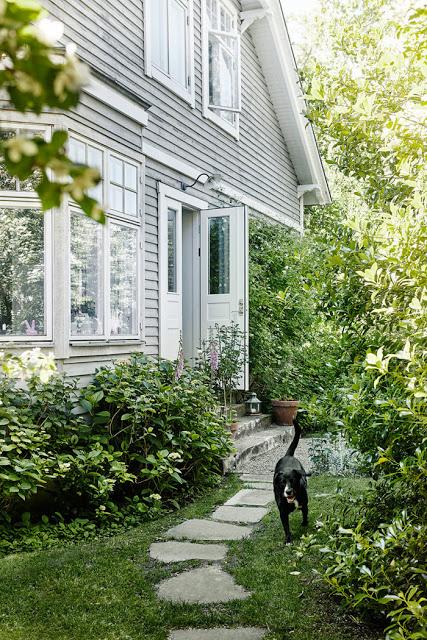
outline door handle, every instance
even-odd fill
[[[242,316],[244,315],[244,300],[242,299],[239,300],[238,311],[239,315]]]

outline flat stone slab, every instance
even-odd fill
[[[259,521],[267,514],[268,510],[265,508],[259,507],[227,506],[219,506],[213,513],[211,517],[216,520],[228,522],[251,523],[255,523]]]
[[[225,501],[225,506],[235,506],[239,505],[256,506],[265,506],[271,502],[274,498],[273,491],[269,492],[264,490],[258,489],[244,489],[239,491],[236,495],[231,498],[226,502]]]
[[[272,482],[263,482],[245,481],[246,488],[247,487],[255,489],[259,489],[273,491],[273,486]]]
[[[200,544],[189,542],[166,541],[168,542],[153,543],[150,547],[150,557],[164,563],[169,563],[196,559],[203,560],[218,561],[224,559],[228,550],[225,545],[207,544]]]
[[[269,482],[271,483],[273,478],[273,474],[272,473],[268,474],[257,474],[244,473],[240,474],[240,479],[244,481],[257,482]]]
[[[252,532],[252,527],[236,525],[221,522],[216,522],[211,520],[193,519],[184,522],[168,530],[166,536],[178,539],[183,539],[215,541],[232,540],[239,540],[248,537]]]
[[[203,604],[225,602],[244,599],[250,596],[249,592],[235,582],[232,576],[225,572],[220,568],[216,566],[209,566],[186,571],[171,578],[166,579],[159,583],[157,590],[160,599],[176,602],[197,603]]]
[[[169,640],[262,640],[267,633],[267,630],[253,627],[242,628],[244,627],[232,628],[220,628],[206,629],[185,629],[172,631],[169,635]]]

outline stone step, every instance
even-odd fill
[[[237,440],[250,434],[256,431],[260,431],[269,428],[271,424],[271,417],[268,413],[255,416],[243,416],[238,419],[239,426],[237,430],[234,435],[234,439]]]
[[[293,430],[293,427],[283,426],[278,426],[274,424],[270,427],[259,431],[255,430],[247,435],[240,437],[235,440],[235,446],[236,452],[223,461],[223,469],[224,473],[228,473],[238,471],[240,466],[245,462],[266,451],[290,441]]]

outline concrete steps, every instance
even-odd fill
[[[224,473],[228,473],[238,471],[240,466],[246,461],[256,456],[282,444],[290,440],[292,432],[292,427],[277,426],[271,423],[271,415],[262,414],[257,416],[240,416],[238,419],[239,427],[235,435],[235,447],[236,451],[223,461],[223,467]]]

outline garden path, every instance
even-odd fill
[[[236,583],[233,577],[221,568],[220,562],[226,558],[227,546],[223,544],[209,544],[242,539],[251,535],[254,523],[258,522],[266,515],[269,506],[274,499],[270,474],[245,474],[240,477],[246,486],[213,512],[209,519],[196,519],[188,520],[168,530],[166,535],[169,540],[152,544],[150,548],[150,556],[161,562],[168,563],[194,559],[209,561],[205,566],[186,570],[159,583],[157,590],[158,598],[179,603],[190,603],[209,604],[249,598],[252,594]],[[255,627],[237,628],[181,629],[172,631],[169,636],[169,640],[262,640],[269,630]]]

